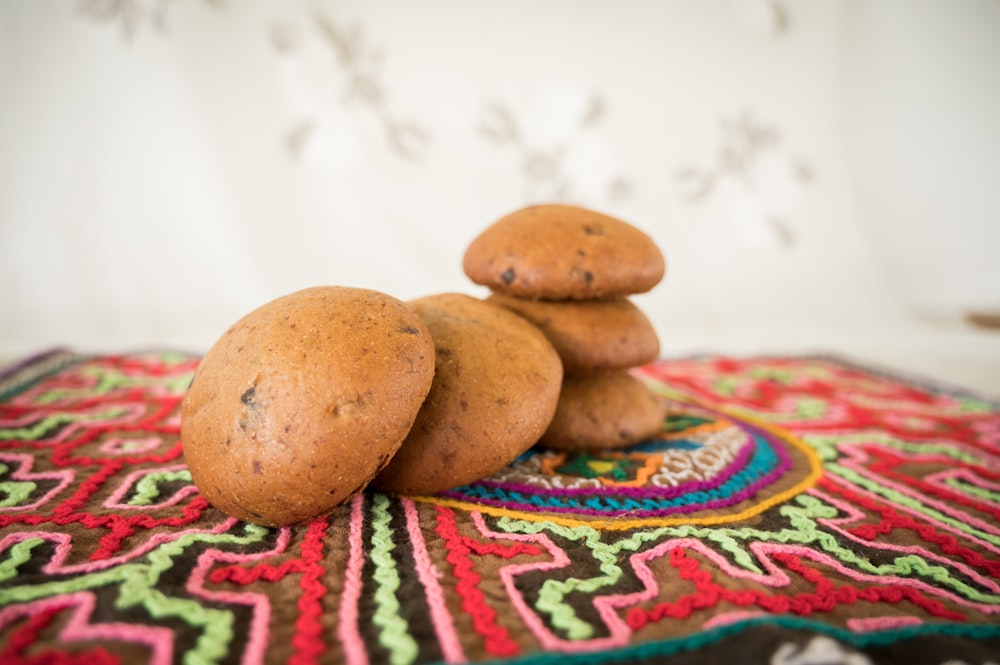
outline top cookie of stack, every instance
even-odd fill
[[[601,213],[575,206],[551,204],[530,207],[509,214],[487,228],[469,244],[462,263],[465,273],[474,282],[492,289],[488,301],[514,311],[534,324],[547,336],[564,364],[564,380],[555,417],[539,443],[549,447],[575,450],[625,447],[656,435],[662,426],[664,408],[640,381],[626,371],[657,358],[660,344],[651,322],[627,296],[650,291],[665,275],[665,258],[651,237],[625,222]]]
[[[640,230],[622,221],[600,213],[575,206],[550,204],[528,207],[505,216],[486,229],[469,244],[463,260],[463,269],[471,280],[498,293],[534,299],[557,300],[584,300],[620,297],[649,291],[662,280],[665,270],[664,257],[652,239]]]

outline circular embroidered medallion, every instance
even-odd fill
[[[820,473],[820,461],[810,447],[787,432],[766,423],[753,421],[742,415],[672,402],[660,436],[624,450],[583,453],[531,449],[498,473],[477,482],[417,500],[532,521],[546,520],[570,526],[589,525],[605,529],[623,529],[682,524],[718,524],[746,519],[813,486]]]

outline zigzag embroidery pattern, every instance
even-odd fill
[[[405,498],[365,492],[329,515],[292,528],[270,530],[236,521],[209,507],[191,483],[180,450],[178,408],[198,358],[171,353],[85,358],[59,352],[34,359],[0,376],[0,662],[299,663],[458,663],[482,660],[591,663],[617,658],[633,661],[712,650],[739,636],[745,646],[762,640],[775,658],[790,651],[776,639],[831,640],[843,654],[895,644],[931,654],[941,639],[950,658],[975,662],[1000,648],[1000,409],[976,396],[944,392],[831,360],[702,358],[659,362],[636,372],[673,405],[668,436],[624,454],[527,458],[482,488],[516,487],[517,496],[493,493],[478,504],[469,495]],[[590,514],[620,497],[661,495],[672,501],[725,483],[768,451],[794,459],[735,505],[641,519],[635,511],[610,520]],[[730,446],[709,462],[657,477],[656,466],[701,454],[714,441]],[[551,511],[550,497],[578,497],[601,487],[604,499]],[[731,428],[725,440],[707,436]]]

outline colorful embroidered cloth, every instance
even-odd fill
[[[367,491],[329,516],[294,528],[266,529],[237,521],[208,506],[190,482],[179,441],[179,405],[198,358],[168,353],[91,357],[53,351],[0,373],[0,663],[451,663],[490,661],[533,663],[659,662],[876,663],[996,663],[1000,651],[1000,405],[962,393],[918,384],[829,359],[709,357],[662,361],[636,370],[671,407],[660,437],[622,452],[587,455],[531,451],[494,477],[436,496],[398,498]]]

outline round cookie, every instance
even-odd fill
[[[626,371],[615,371],[587,375],[569,376],[565,378],[555,415],[539,444],[544,447],[572,451],[624,448],[656,436],[662,429],[666,409],[644,383]]]
[[[332,286],[311,288],[278,298],[246,315],[223,334],[203,358],[182,403],[181,431],[184,455],[194,483],[210,504],[237,518],[267,526],[283,526],[323,515],[362,490],[393,456],[407,434],[431,386],[434,372],[434,343],[423,321],[401,301],[376,291]]]
[[[487,302],[500,305],[524,317],[544,333],[560,356],[566,375],[632,368],[656,359],[659,353],[659,339],[651,322],[637,306],[625,297],[606,300],[560,301],[533,300],[495,293],[486,298]]]
[[[436,369],[431,390],[399,452],[373,482],[375,489],[398,494],[429,494],[471,482],[495,473],[537,442],[551,420],[556,407],[562,379],[562,368],[558,355],[541,332],[524,319],[507,310],[466,295],[450,293],[427,296],[408,303],[427,325],[435,343]]]
[[[551,204],[525,208],[505,216],[487,228],[469,244],[463,258],[463,270],[472,281],[500,293],[516,296],[550,300],[611,298],[649,291],[662,279],[665,271],[664,257],[651,237],[625,222],[607,215],[575,206]]]

